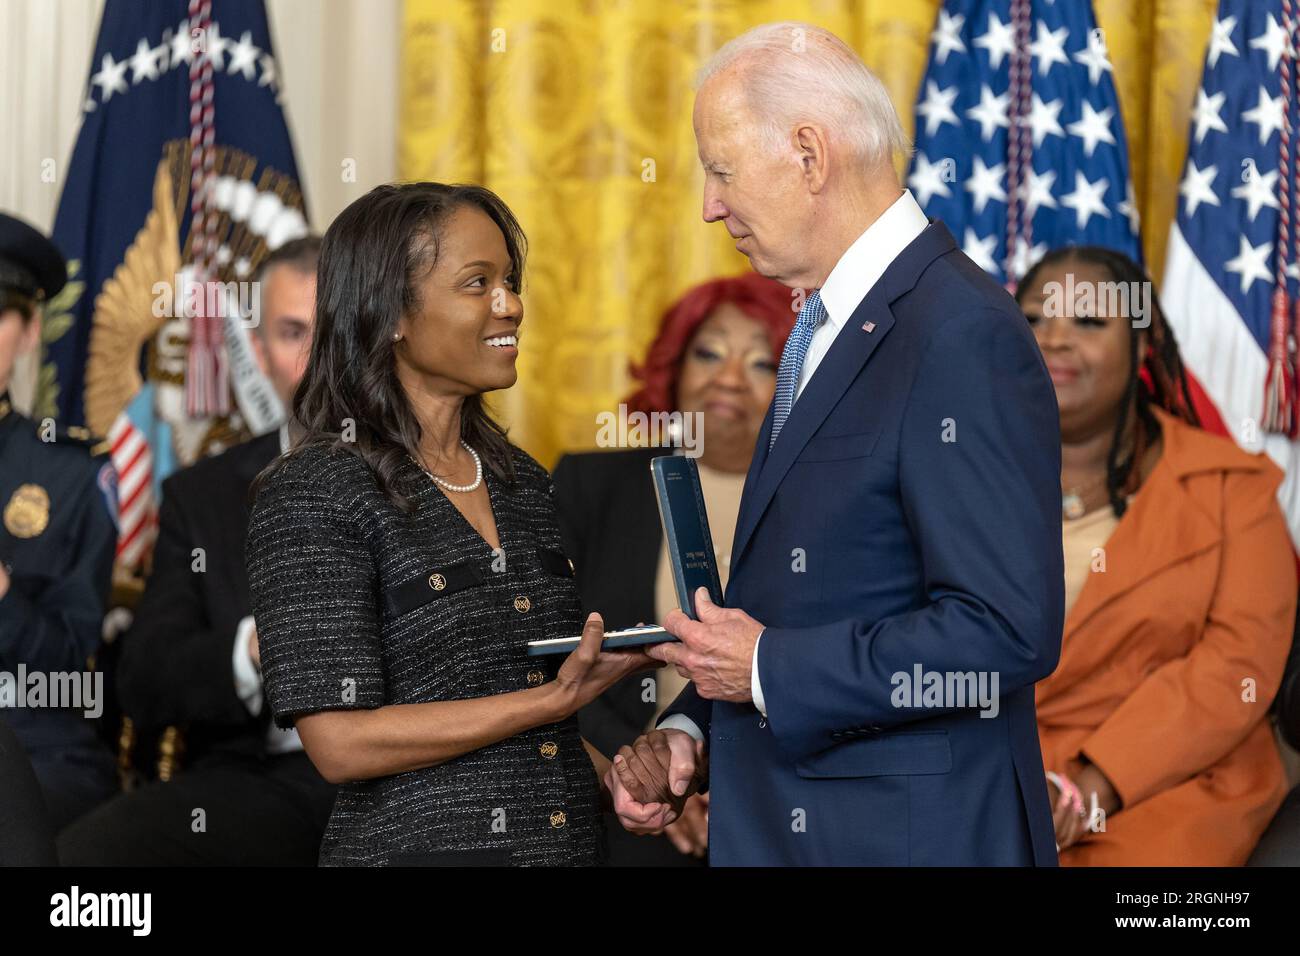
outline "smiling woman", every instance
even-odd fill
[[[1250,454],[1231,441],[1203,430],[1175,339],[1141,266],[1116,251],[1078,245],[1049,251],[1022,279],[1016,293],[1054,384],[1061,436],[1062,539],[1066,613],[1058,666],[1035,687],[1038,729],[1062,866],[1237,866],[1245,862],[1286,794],[1285,778],[1267,708],[1281,683],[1295,619],[1295,570],[1286,524],[1275,497],[1282,475],[1267,456]],[[1141,295],[1107,301],[1114,289],[1146,289]]]
[[[482,393],[513,386],[521,320],[524,234],[503,201],[482,187],[415,183],[380,187],[348,206],[323,238],[317,288],[317,333],[293,410],[304,434],[263,476],[250,522],[247,561],[267,696],[278,725],[297,727],[306,752],[326,779],[342,785],[320,849],[321,864],[585,864],[599,860],[601,779],[608,764],[582,741],[573,714],[618,679],[654,663],[639,652],[599,652],[604,625],[596,613],[582,625],[571,565],[563,552],[548,474],[510,441],[482,406]],[[548,669],[526,654],[528,641],[572,635],[582,630],[583,644],[559,666]]]

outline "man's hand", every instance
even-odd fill
[[[719,607],[710,600],[707,589],[700,587],[696,594],[696,608],[700,620],[694,621],[676,608],[665,617],[662,627],[682,642],[653,645],[647,649],[647,654],[655,659],[675,665],[679,674],[694,682],[696,690],[704,699],[746,703],[752,701],[752,672],[754,649],[764,626],[741,610]]]
[[[248,645],[248,656],[255,670],[260,671],[260,648],[256,626],[252,629]]]
[[[652,731],[621,749],[615,756],[606,778],[606,784],[612,798],[615,813],[627,831],[640,834],[657,833],[680,816],[687,799],[704,780],[703,744],[683,731],[682,730]]]

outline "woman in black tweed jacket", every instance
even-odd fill
[[[246,555],[267,698],[278,726],[296,726],[308,755],[326,779],[342,785],[321,845],[321,864],[592,864],[600,859],[600,812],[608,764],[580,738],[574,713],[619,679],[656,662],[637,652],[600,652],[601,617],[582,622],[571,566],[563,553],[548,474],[485,413],[481,395],[514,384],[525,238],[502,200],[481,187],[416,183],[379,187],[347,207],[324,236],[318,279],[316,334],[293,413],[304,434],[261,478],[250,523]],[[525,655],[527,641],[579,633],[584,644],[559,665]]]

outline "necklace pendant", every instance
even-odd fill
[[[1074,520],[1083,516],[1086,510],[1082,499],[1078,494],[1072,492],[1062,495],[1062,512],[1065,519]]]

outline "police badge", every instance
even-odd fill
[[[15,490],[4,510],[3,519],[6,529],[17,538],[24,539],[33,538],[41,534],[48,525],[50,503],[48,493],[39,485],[29,483],[22,485]]]

